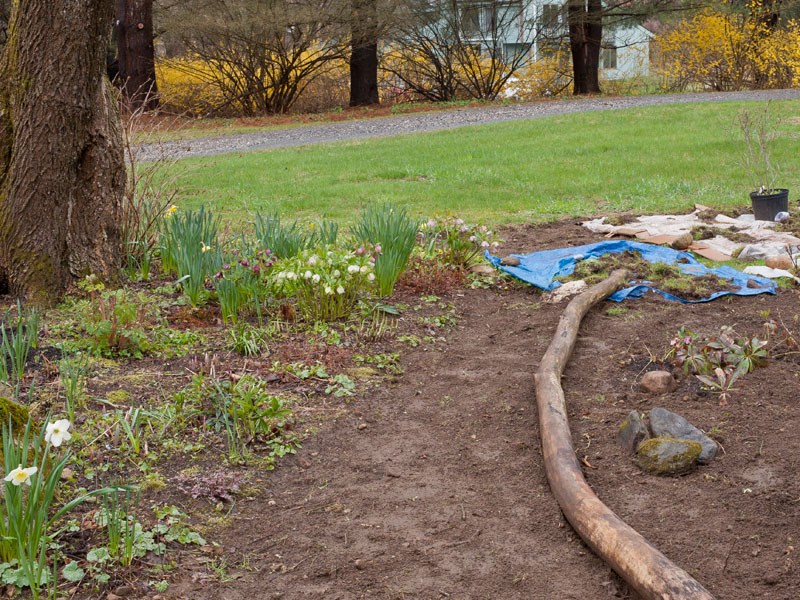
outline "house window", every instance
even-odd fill
[[[544,4],[541,8],[540,20],[539,25],[541,30],[544,35],[550,35],[558,33],[561,27],[561,18],[563,7],[558,4]]]
[[[529,43],[504,43],[504,50],[505,56],[507,60],[512,60],[530,52],[532,45]]]
[[[617,48],[612,45],[604,45],[601,54],[601,68],[606,69],[617,69]]]
[[[492,35],[496,27],[494,6],[488,6],[474,5],[463,8],[461,15],[462,28],[465,35],[473,37],[480,35]]]

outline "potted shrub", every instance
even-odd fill
[[[742,163],[750,176],[753,187],[750,197],[754,215],[757,220],[774,221],[777,214],[788,211],[788,189],[778,188],[775,185],[779,170],[772,160],[772,145],[777,136],[777,122],[769,113],[769,102],[765,102],[763,109],[755,110],[743,109],[738,112],[736,120],[742,143]]]

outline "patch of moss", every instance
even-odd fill
[[[131,399],[131,394],[124,390],[115,390],[107,393],[106,398],[110,403],[116,405],[123,404],[127,402]]]
[[[119,366],[118,362],[114,360],[102,357],[91,357],[89,360],[90,368],[96,367],[110,369],[115,368]]]
[[[699,442],[692,440],[680,440],[672,438],[652,438],[641,443],[637,450],[635,461],[638,466],[649,473],[657,475],[675,475],[687,472],[694,468],[702,450],[702,446]],[[675,453],[664,461],[660,451],[664,444],[679,444],[685,447],[684,451]]]
[[[199,466],[192,466],[179,471],[180,474],[186,477],[192,477],[200,474],[204,470]]]
[[[10,418],[12,425],[13,431],[23,431],[29,419],[29,410],[24,406],[16,402],[5,397],[0,397],[0,423],[7,424]]]
[[[733,241],[744,243],[751,243],[756,240],[747,234],[739,232],[732,228],[724,228],[716,226],[702,225],[692,227],[691,233],[694,240],[704,240],[711,239],[718,236],[724,237]]]
[[[364,366],[347,369],[347,374],[353,379],[365,379],[379,375],[379,373],[375,368]]]

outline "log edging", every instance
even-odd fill
[[[626,270],[616,270],[607,279],[574,298],[568,305],[560,319],[556,331],[535,375],[535,383],[544,463],[550,487],[565,517],[588,546],[639,593],[648,600],[714,600],[712,595],[686,572],[671,561],[642,536],[611,511],[594,493],[586,482],[574,452],[563,391],[560,384],[562,373],[575,345],[581,320],[593,305],[612,294],[627,280],[628,274]]]

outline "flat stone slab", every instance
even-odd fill
[[[675,475],[687,473],[694,469],[702,449],[701,443],[691,440],[683,440],[667,438],[652,438],[640,444],[634,462],[645,472],[656,475]]]
[[[670,438],[682,440],[693,440],[702,445],[702,451],[697,460],[699,464],[707,464],[715,457],[718,450],[716,442],[702,432],[683,417],[663,408],[655,407],[649,412],[651,428],[655,437]]]

